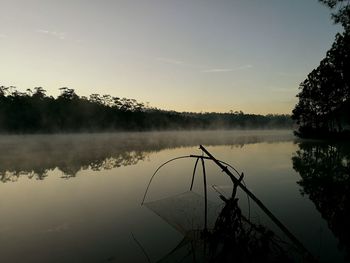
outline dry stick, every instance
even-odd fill
[[[200,144],[200,149],[211,159],[230,177],[234,184],[237,184],[251,199],[255,201],[255,202],[265,213],[288,237],[288,238],[296,244],[298,248],[302,250],[305,254],[306,255],[312,258],[314,257],[311,254],[297,238],[276,218],[260,200],[235,177],[227,167],[223,165],[201,145]]]
[[[188,155],[186,156],[182,156],[171,159],[167,161],[158,167],[151,177],[151,179],[150,179],[145,192],[142,200],[141,205],[143,205],[147,194],[150,186],[155,176],[160,169],[167,164],[175,160],[186,158],[192,157]]]
[[[142,200],[141,205],[143,205],[148,192],[151,184],[155,176],[160,169],[167,164],[171,162],[179,159],[188,158],[197,158],[210,159],[209,157],[194,155],[185,155],[187,156],[182,156],[174,158],[171,159],[165,162],[158,167],[151,177],[147,186]],[[229,164],[222,161],[219,162],[221,162],[226,165],[227,165],[233,169],[239,175],[238,171],[232,166]],[[198,163],[198,160],[197,161]]]
[[[231,197],[232,199],[235,198],[237,191],[238,183],[234,183],[233,189]],[[244,175],[243,171],[238,180],[239,184],[243,179]]]
[[[228,166],[234,170],[237,174],[239,176],[242,174],[238,171],[231,165],[230,164],[220,160],[217,160],[222,164],[224,164]],[[213,160],[210,158],[205,156],[199,155],[195,155],[191,154],[190,156],[189,154],[189,157],[194,158],[200,158],[209,160]]]
[[[146,251],[142,245],[135,237],[131,231],[131,233],[132,237],[136,244],[140,247],[148,262],[152,262],[151,261]]]
[[[206,175],[205,164],[203,159],[201,159],[202,166],[203,172],[204,191],[205,201],[205,224],[204,229],[206,233],[207,230],[207,190]]]
[[[195,164],[194,168],[191,182],[190,191],[192,191],[193,186],[194,182],[194,179],[197,165],[200,157],[198,157],[195,163]]]

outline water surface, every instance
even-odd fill
[[[118,133],[114,134],[46,135],[0,136],[0,245],[0,262],[147,262],[147,257],[153,262],[159,261],[182,240],[183,235],[167,222],[146,207],[140,205],[148,181],[158,166],[174,157],[192,154],[202,154],[198,147],[202,143],[214,156],[235,166],[240,172],[244,171],[246,184],[263,202],[293,233],[313,255],[323,261],[344,262],[350,247],[348,222],[349,218],[349,147],[345,144],[337,144],[299,141],[294,138],[291,131],[207,131],[199,132]],[[195,159],[180,159],[162,168],[152,183],[145,202],[152,202],[188,191]],[[224,195],[229,195],[233,184],[214,164],[207,162],[208,199],[220,209],[222,203],[212,185]],[[278,230],[255,205],[251,203],[250,212],[253,221],[263,223],[274,231]],[[199,196],[203,196],[203,181],[199,170],[194,185],[194,190]],[[245,215],[249,212],[245,194],[238,192],[240,206]]]

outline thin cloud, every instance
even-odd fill
[[[4,34],[0,34],[0,38],[7,38],[8,36]]]
[[[36,32],[42,34],[49,35],[53,37],[57,38],[61,40],[64,40],[66,36],[64,32],[51,31],[42,29],[38,29],[37,31],[36,29]]]
[[[163,63],[168,64],[176,65],[184,67],[187,67],[199,70],[202,72],[207,73],[216,73],[231,72],[236,71],[249,69],[253,67],[252,65],[248,64],[233,68],[209,68],[202,65],[195,64],[191,64],[181,60],[165,57],[157,57],[156,60]]]
[[[201,65],[189,63],[186,61],[165,57],[158,57],[154,59],[157,60],[159,62],[167,64],[175,65],[183,67],[195,69],[199,70],[200,69],[204,69],[205,67]]]
[[[171,64],[180,65],[184,64],[184,61],[174,59],[170,58],[169,58],[160,57],[156,58],[156,60],[164,63]]]
[[[253,67],[252,65],[248,64],[249,65],[244,65],[239,67],[231,68],[214,68],[202,70],[202,72],[207,73],[218,73],[231,72],[243,70],[249,69]]]

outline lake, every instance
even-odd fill
[[[161,168],[155,176],[145,199],[145,206],[141,204],[149,180],[157,168],[166,161],[179,156],[202,155],[199,145],[203,145],[217,158],[234,166],[239,172],[243,172],[246,185],[293,234],[316,259],[332,262],[345,262],[349,257],[350,239],[349,212],[350,206],[349,199],[350,149],[349,144],[297,140],[289,130],[264,130],[260,131],[196,131],[98,134],[24,135],[0,136],[0,262],[156,262],[182,258],[187,262],[194,261],[193,251],[187,252],[189,243],[174,250],[184,238],[184,233],[196,224],[196,220],[189,222],[185,217],[185,209],[203,216],[203,179],[200,160],[197,169],[193,190],[189,195],[189,189],[196,158],[184,158],[173,161]],[[232,181],[219,167],[209,160],[205,160],[208,191],[208,225],[213,226],[224,205],[218,194],[229,197],[232,190]],[[246,195],[238,189],[238,203],[242,213],[255,224],[261,224],[280,236],[284,236],[279,230],[252,201],[248,203]],[[198,224],[204,223],[201,216]]]

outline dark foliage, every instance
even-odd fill
[[[321,0],[332,9],[338,10],[333,14],[334,22],[343,24],[345,31],[337,34],[334,42],[331,48],[327,53],[326,57],[321,61],[319,66],[308,75],[306,80],[300,84],[301,92],[296,96],[300,99],[293,111],[292,118],[296,121],[299,126],[297,134],[302,137],[323,137],[327,136],[338,137],[349,137],[349,131],[350,119],[350,78],[349,74],[350,62],[350,29],[349,24],[350,12],[350,8],[348,4],[343,4],[347,1],[337,0]]]
[[[73,89],[65,87],[60,89],[62,93],[56,98],[46,95],[46,91],[42,87],[37,87],[24,93],[18,91],[13,87],[0,86],[0,133],[40,133],[73,132],[112,131],[132,130],[136,131],[149,130],[205,129],[254,128],[292,128],[292,121],[289,115],[265,115],[243,114],[243,112],[217,113],[195,113],[167,111],[149,107],[132,99],[114,97],[107,95],[92,94],[89,98],[78,96]]]
[[[350,9],[349,0],[318,0],[322,3],[326,5],[331,9],[335,11],[332,13],[332,17],[333,21],[337,24],[341,24],[347,31],[350,29]]]

